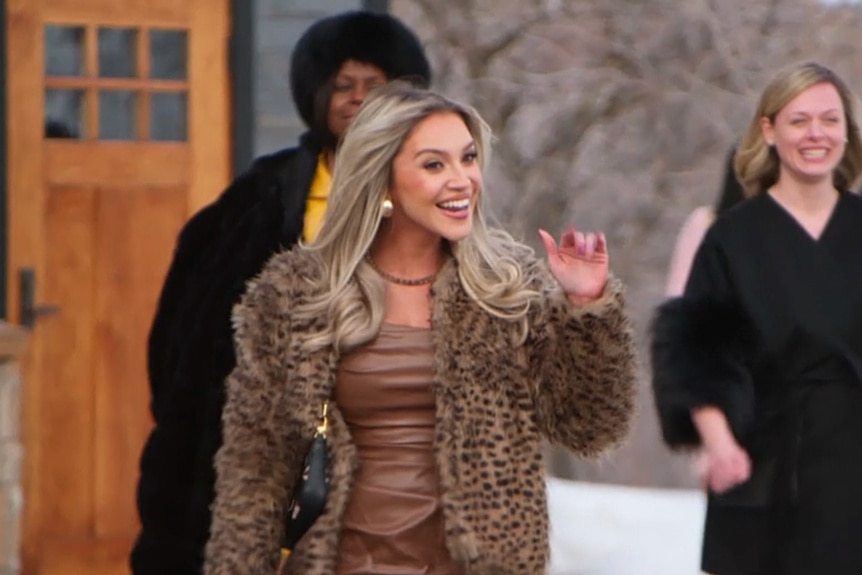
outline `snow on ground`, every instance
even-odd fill
[[[699,575],[699,559],[706,497],[697,490],[652,489],[588,483],[548,478],[548,495],[551,526],[551,564],[546,575]]]

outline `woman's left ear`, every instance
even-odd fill
[[[768,117],[761,117],[760,122],[761,132],[765,142],[771,147],[774,146],[774,128],[772,123]]]

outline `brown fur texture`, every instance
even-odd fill
[[[432,327],[435,346],[437,425],[435,442],[447,547],[468,575],[535,575],[543,573],[549,555],[548,518],[541,447],[542,436],[591,457],[620,442],[628,431],[633,412],[636,381],[630,325],[624,313],[622,284],[612,277],[601,299],[576,310],[559,293],[551,293],[530,311],[531,336],[523,346],[515,349],[516,324],[490,315],[470,299],[459,283],[456,264],[449,262],[433,285]],[[291,335],[320,327],[321,318],[301,325],[291,314],[291,306],[310,295],[307,278],[318,271],[304,252],[294,250],[274,256],[234,310],[238,365],[227,381],[227,402],[223,413],[224,443],[216,458],[217,480],[212,529],[205,560],[205,575],[270,575],[277,571],[283,514],[317,422],[321,403],[333,393],[338,358],[331,349],[307,354]],[[329,436],[331,485],[326,509],[299,544],[282,571],[284,575],[327,575],[335,572],[341,522],[360,460],[341,412],[334,405]]]

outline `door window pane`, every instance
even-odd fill
[[[82,90],[48,89],[45,93],[45,124],[44,137],[49,138],[63,138],[82,139],[86,137],[86,122],[85,109],[86,93]]]
[[[84,56],[85,31],[83,27],[48,25],[44,27],[45,55],[45,76],[78,77],[85,75]]]
[[[150,139],[154,141],[187,141],[187,93],[151,93],[150,98],[151,107],[150,112]]]
[[[98,33],[98,44],[99,76],[111,78],[131,78],[137,75],[136,55],[137,51],[137,31],[132,28],[99,28]]]
[[[150,30],[150,77],[154,79],[173,80],[185,80],[187,76],[187,33],[183,30],[156,30]]]
[[[134,140],[136,132],[136,115],[137,108],[136,104],[137,96],[135,92],[129,91],[106,91],[99,92],[99,139],[106,140]]]

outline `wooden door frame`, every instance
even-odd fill
[[[254,109],[255,93],[254,89],[255,39],[254,30],[255,0],[230,0],[230,42],[228,60],[230,81],[229,90],[231,122],[231,165],[233,174],[238,174],[247,168],[253,158],[255,135]],[[6,0],[0,0],[0,45],[3,49],[0,58],[0,111],[0,321],[7,321],[15,315],[7,306],[9,299],[8,289],[9,271],[8,236],[8,125],[9,113],[6,89],[8,48]]]
[[[6,26],[6,0],[0,0],[0,44],[3,48],[3,55],[0,59],[0,84],[3,88],[0,92],[0,320],[8,319],[7,306],[7,288],[8,242],[7,233],[8,229],[7,166],[8,161],[7,144],[7,120],[8,116],[7,91],[6,55],[8,52]]]
[[[232,175],[239,174],[247,168],[253,159],[256,133],[254,107],[255,97],[255,8],[256,0],[230,0],[231,10],[229,58],[231,125],[231,153]],[[0,169],[0,320],[8,320],[12,315],[7,308],[8,296],[8,169],[8,147],[7,134],[9,113],[6,90],[0,91]],[[7,71],[6,53],[8,54],[6,27],[6,0],[0,0],[0,42],[4,56],[0,57],[0,86],[6,87]],[[389,0],[362,0],[361,5],[362,9],[374,12],[389,12]]]

